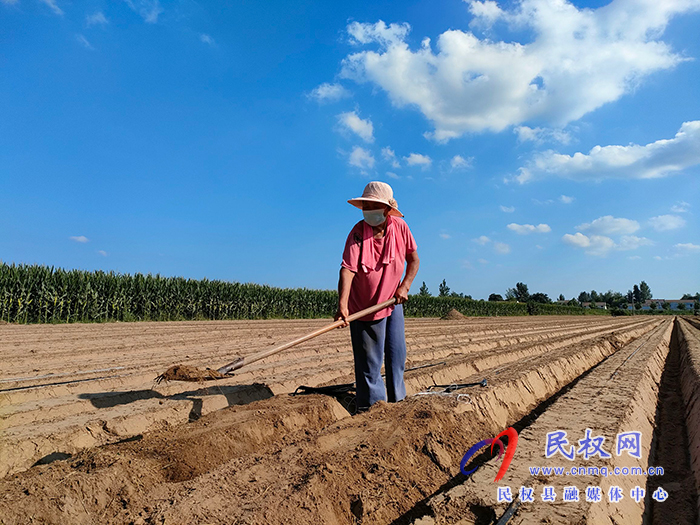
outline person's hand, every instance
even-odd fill
[[[337,328],[343,328],[347,326],[349,324],[346,319],[349,315],[349,308],[346,306],[341,306],[339,305],[338,309],[335,315],[334,320],[337,321],[341,319],[345,322]]]
[[[394,296],[397,299],[396,304],[401,304],[406,302],[408,298],[408,288],[401,285],[397,290]]]

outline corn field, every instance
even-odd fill
[[[12,323],[55,323],[72,322],[202,320],[332,317],[337,307],[337,291],[275,288],[270,286],[203,279],[199,280],[138,274],[130,275],[99,271],[66,270],[34,265],[10,265],[2,263],[0,267],[0,320]],[[425,297],[413,295],[405,305],[406,315],[416,317],[435,317],[443,315],[454,308],[467,316],[486,316],[599,313],[581,308],[550,305],[528,305],[520,303],[475,301],[458,298]]]

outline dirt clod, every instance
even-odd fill
[[[185,365],[174,365],[166,370],[163,374],[159,375],[156,379],[157,384],[163,381],[179,381],[202,382],[206,380],[212,380],[224,378],[225,376],[217,371],[209,369],[203,370],[198,368]]]

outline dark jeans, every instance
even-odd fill
[[[406,353],[403,306],[395,305],[393,312],[389,317],[374,321],[352,321],[350,325],[351,339],[353,348],[358,412],[366,410],[377,401],[382,400],[393,402],[402,400],[406,395],[404,376]],[[382,361],[385,365],[386,389],[381,376]]]

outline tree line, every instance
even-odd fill
[[[618,308],[626,311],[632,304],[636,310],[640,310],[646,301],[654,298],[650,287],[644,280],[635,285],[625,294],[611,290],[599,293],[595,290],[581,292],[577,298],[572,298],[567,301],[564,295],[560,293],[557,301],[561,303],[565,301],[567,306],[581,306],[585,303],[590,303],[590,308],[596,308],[596,303],[605,303],[608,308]],[[544,304],[554,303],[547,294],[542,292],[530,293],[526,283],[518,282],[515,287],[506,289],[505,296],[497,293],[490,294],[487,300],[492,302],[503,301],[512,301],[524,303],[534,302]],[[458,297],[471,299],[471,296],[451,291],[444,278],[439,287],[438,297]],[[685,293],[680,300],[695,300],[692,309],[696,312],[700,311],[700,292],[693,294]],[[432,296],[424,280],[418,294],[420,296]],[[671,304],[665,300],[661,305],[661,310],[670,310]],[[679,303],[678,310],[688,309],[684,303]],[[653,310],[658,308],[656,303],[652,302],[649,307]]]

